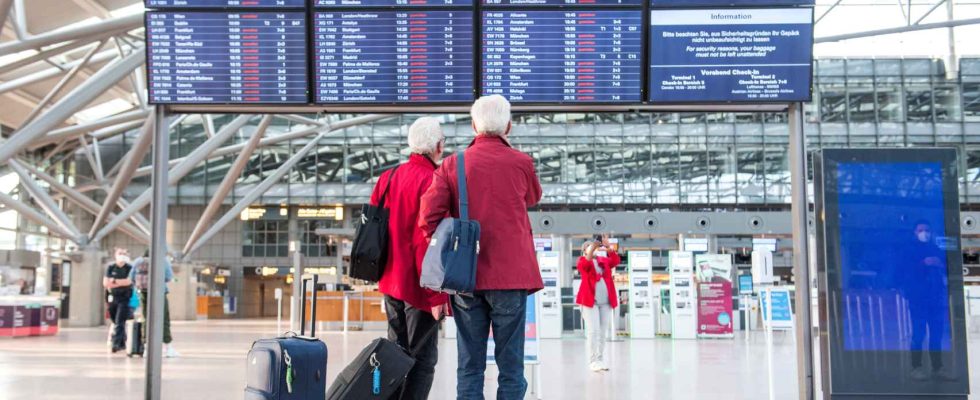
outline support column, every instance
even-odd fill
[[[177,263],[173,264],[174,280],[168,285],[170,290],[168,296],[171,320],[177,320],[184,321],[197,319],[196,305],[197,295],[196,291],[197,283],[194,271],[194,265],[189,263]]]
[[[813,368],[813,332],[811,316],[811,282],[810,278],[807,219],[808,221],[809,200],[807,194],[807,158],[802,103],[792,103],[789,108],[789,132],[790,138],[789,147],[792,201],[791,209],[793,233],[793,265],[795,281],[795,297],[797,317],[795,323],[797,352],[798,400],[814,400],[815,394]]]
[[[160,400],[162,391],[161,380],[162,347],[164,307],[165,269],[159,267],[165,265],[167,248],[166,243],[167,234],[168,194],[169,185],[168,180],[170,138],[165,109],[156,106],[154,113],[153,161],[151,215],[151,229],[150,266],[151,264],[147,306],[147,334],[145,388],[144,396],[146,400]]]
[[[105,269],[102,258],[103,254],[97,245],[88,245],[72,255],[72,264],[70,276],[69,315],[67,325],[71,327],[89,327],[102,326],[104,319],[104,291],[102,287],[102,279]]]

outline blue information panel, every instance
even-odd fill
[[[699,7],[703,6],[712,7],[722,7],[733,6],[737,7],[750,6],[764,6],[768,7],[777,6],[810,6],[815,5],[815,0],[650,0],[652,6],[657,7]]]
[[[147,12],[148,85],[150,102],[160,104],[237,104],[260,103],[304,103],[308,101],[307,86],[306,16],[302,12]]]
[[[424,7],[473,6],[475,0],[313,0],[314,7],[395,7],[399,8],[416,7]]]
[[[567,10],[563,11],[484,11],[482,17],[482,91],[483,95],[502,94],[513,102],[590,103],[639,102],[641,98],[642,44],[642,12],[638,10]]]
[[[497,5],[516,6],[642,6],[645,0],[481,0],[483,5],[493,6]]]
[[[431,11],[321,12],[315,13],[315,57],[316,103],[472,102],[474,96],[473,12],[468,11]]]
[[[651,11],[649,92],[649,101],[657,103],[702,102],[776,102],[809,101],[811,92],[812,32],[812,8],[784,8],[780,9],[729,9],[657,10]]]
[[[147,8],[305,8],[306,4],[306,0],[145,0],[145,4]]]

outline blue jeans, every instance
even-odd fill
[[[457,372],[457,400],[484,400],[483,393],[487,354],[488,337],[492,326],[495,348],[494,355],[499,372],[497,396],[497,400],[519,400],[524,398],[527,388],[527,383],[524,377],[524,355],[527,290],[492,290],[477,292],[471,295],[453,295],[452,307],[458,331],[457,340],[459,362]]]

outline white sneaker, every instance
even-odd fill
[[[167,345],[165,350],[164,353],[164,357],[167,358],[176,358],[180,356],[180,354],[176,351],[172,345]]]
[[[603,370],[598,362],[592,362],[590,365],[590,369],[594,372],[600,372]]]

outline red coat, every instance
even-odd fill
[[[427,247],[427,242],[421,230],[417,226],[421,196],[430,185],[436,166],[429,158],[423,155],[413,154],[406,163],[397,168],[388,193],[386,201],[390,213],[389,228],[389,255],[383,275],[379,283],[379,290],[383,293],[405,302],[420,310],[428,310],[432,307],[448,302],[448,296],[423,289],[419,284],[422,261]],[[370,204],[377,206],[388,182],[391,178],[392,169],[382,174],[372,193]]]
[[[621,257],[615,252],[608,252],[609,257],[596,257],[600,266],[603,270],[602,277],[598,275],[595,267],[592,261],[580,256],[577,264],[577,268],[582,277],[581,284],[576,299],[576,304],[591,308],[595,306],[595,300],[596,286],[601,279],[606,286],[609,299],[609,303],[612,308],[618,307],[618,299],[613,278],[615,268],[621,263]]]
[[[476,290],[495,290],[524,289],[534,292],[544,287],[538,266],[527,208],[536,205],[542,197],[542,191],[531,157],[510,147],[503,138],[492,136],[477,136],[465,153],[465,158],[469,203],[469,217],[481,224],[480,251],[478,257]],[[446,213],[450,212],[453,217],[459,217],[458,202],[457,158],[453,155],[445,160],[434,175],[432,184],[423,196],[419,225],[429,239]]]

